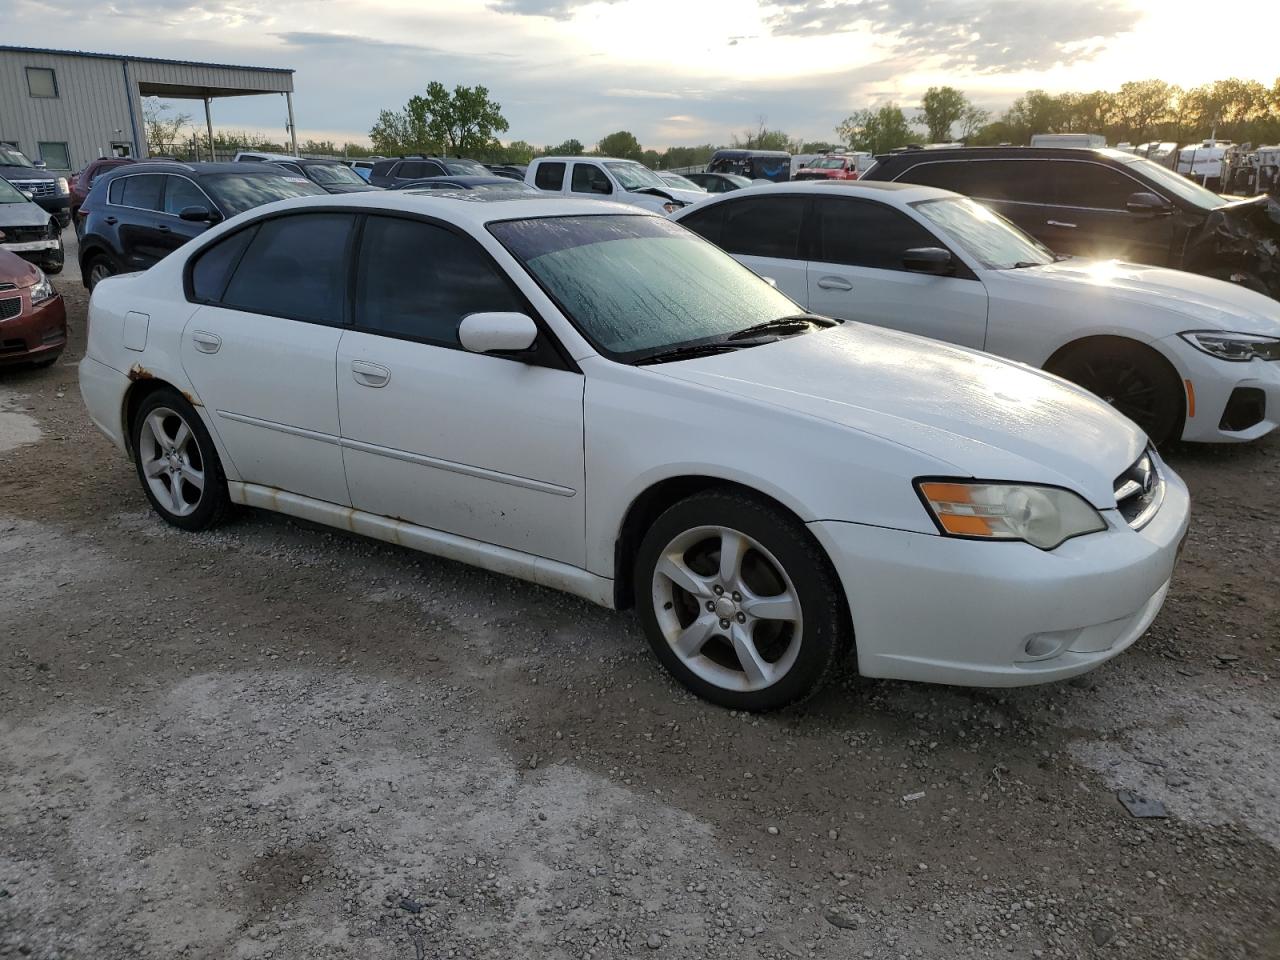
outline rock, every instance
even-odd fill
[[[646,942],[648,947],[653,950],[659,949],[662,945],[662,939],[659,934],[655,932],[649,935]]]
[[[826,912],[824,916],[828,923],[841,929],[853,930],[858,928],[861,921],[860,917],[845,914],[835,909]]]
[[[1091,933],[1094,944],[1100,947],[1107,945],[1113,939],[1115,934],[1113,929],[1109,926],[1105,924],[1097,924],[1092,928]]]
[[[779,833],[779,829],[775,826],[769,826],[767,829],[767,833],[773,836],[777,836]]]
[[[415,900],[406,897],[401,899],[399,903],[400,908],[412,914],[420,914],[423,908],[421,904]]]

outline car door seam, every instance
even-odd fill
[[[443,459],[399,449],[343,437],[334,439],[341,447],[401,461],[426,466],[480,479],[484,479],[563,497],[573,497],[578,493],[575,489],[552,483]]]

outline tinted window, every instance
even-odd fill
[[[291,178],[269,174],[230,174],[205,175],[201,180],[202,185],[219,205],[224,214],[231,216],[260,205],[277,200],[325,193],[321,188],[302,178]]]
[[[442,173],[434,164],[430,164],[420,161],[409,161],[401,164],[395,171],[395,178],[400,179],[418,179],[438,175]]]
[[[757,197],[736,202],[728,201],[718,244],[732,254],[789,259],[798,258],[802,222],[807,201],[799,197]]]
[[[612,187],[606,175],[595,164],[581,163],[574,163],[571,185],[572,191],[579,192],[601,194],[612,194]]]
[[[250,312],[330,323],[341,323],[346,294],[347,252],[353,218],[345,214],[301,214],[272,219],[262,223],[235,271],[222,300],[225,306]]]
[[[1052,164],[1055,180],[1057,202],[1063,205],[1099,209],[1125,210],[1127,197],[1146,188],[1118,170],[1100,164],[1071,161],[1060,161]]]
[[[167,180],[164,203],[164,211],[169,214],[178,215],[184,208],[196,206],[208,208],[210,204],[208,199],[200,189],[191,181],[183,177],[169,176]]]
[[[251,227],[213,244],[195,258],[191,272],[192,290],[195,300],[216,302],[221,300],[229,277],[258,228]]]
[[[898,178],[902,181],[938,187],[968,196],[984,199],[1042,203],[1051,203],[1049,192],[1050,161],[1038,160],[974,160],[970,161],[944,161],[919,164],[911,168]]]
[[[451,345],[458,344],[458,325],[466,314],[495,311],[525,312],[527,308],[507,280],[499,274],[477,243],[441,227],[417,221],[371,216],[364,228],[358,272],[355,324],[372,331]]]
[[[818,203],[821,243],[819,257],[823,262],[882,269],[903,270],[901,259],[904,250],[919,247],[937,247],[942,245],[926,229],[901,212],[885,205],[871,201],[829,199]]]
[[[699,234],[711,242],[719,244],[725,212],[729,204],[716,204],[699,210],[681,218],[679,222],[683,226]]]
[[[124,177],[112,184],[111,201],[125,206],[148,210],[160,210],[164,176],[157,174]],[[119,188],[119,199],[117,199],[117,188]]]
[[[561,162],[539,164],[535,174],[535,186],[544,190],[558,190],[562,188],[565,170],[565,164]]]

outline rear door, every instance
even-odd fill
[[[1091,161],[1056,160],[1051,163],[1054,209],[1045,221],[1047,244],[1057,252],[1088,257],[1124,260],[1155,265],[1168,265],[1173,241],[1174,218],[1167,214],[1130,213],[1126,205],[1129,197],[1138,192],[1156,193],[1153,188],[1116,167]]]
[[[699,209],[680,220],[681,225],[698,233],[722,248],[759,275],[773,280],[779,289],[802,306],[810,307],[805,229],[810,202],[805,196],[783,194],[772,196],[754,196],[730,199]]]
[[[930,247],[948,249],[945,244],[905,212],[874,200],[822,196],[815,198],[815,250],[808,271],[808,306],[816,313],[878,325],[979,349],[985,345],[988,299],[984,285],[957,259],[955,276],[940,276],[906,271],[902,256],[908,249]]]
[[[111,182],[108,200],[113,209],[107,212],[105,222],[117,231],[119,245],[127,270],[144,270],[157,262],[173,248],[166,233],[169,228],[169,219],[163,212],[163,193],[165,176],[161,174],[140,174],[121,177]]]
[[[540,190],[557,193],[563,193],[566,170],[566,163],[559,161],[536,161],[533,180],[533,185]]]
[[[271,218],[233,234],[203,250],[190,268],[193,299],[202,304],[187,322],[181,346],[182,364],[243,480],[342,505],[350,505],[339,438],[335,360],[345,318],[354,215],[328,212],[294,214]]]

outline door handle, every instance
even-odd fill
[[[167,225],[161,224],[157,226],[158,232],[167,233],[171,232],[171,228]]]
[[[821,277],[817,282],[817,286],[822,289],[831,290],[849,291],[853,289],[853,285],[843,278],[832,276]]]
[[[193,332],[192,339],[198,351],[208,354],[212,354],[218,352],[222,344],[221,338],[214,334],[207,332],[198,330]]]
[[[1078,224],[1054,220],[1047,220],[1046,225],[1059,228],[1068,229],[1076,229]]]
[[[105,217],[105,223],[109,225],[115,225],[118,221],[116,217],[112,216]]]
[[[386,386],[390,379],[391,373],[389,369],[381,365],[361,360],[354,360],[351,364],[352,377],[357,383],[368,387],[379,388]]]

